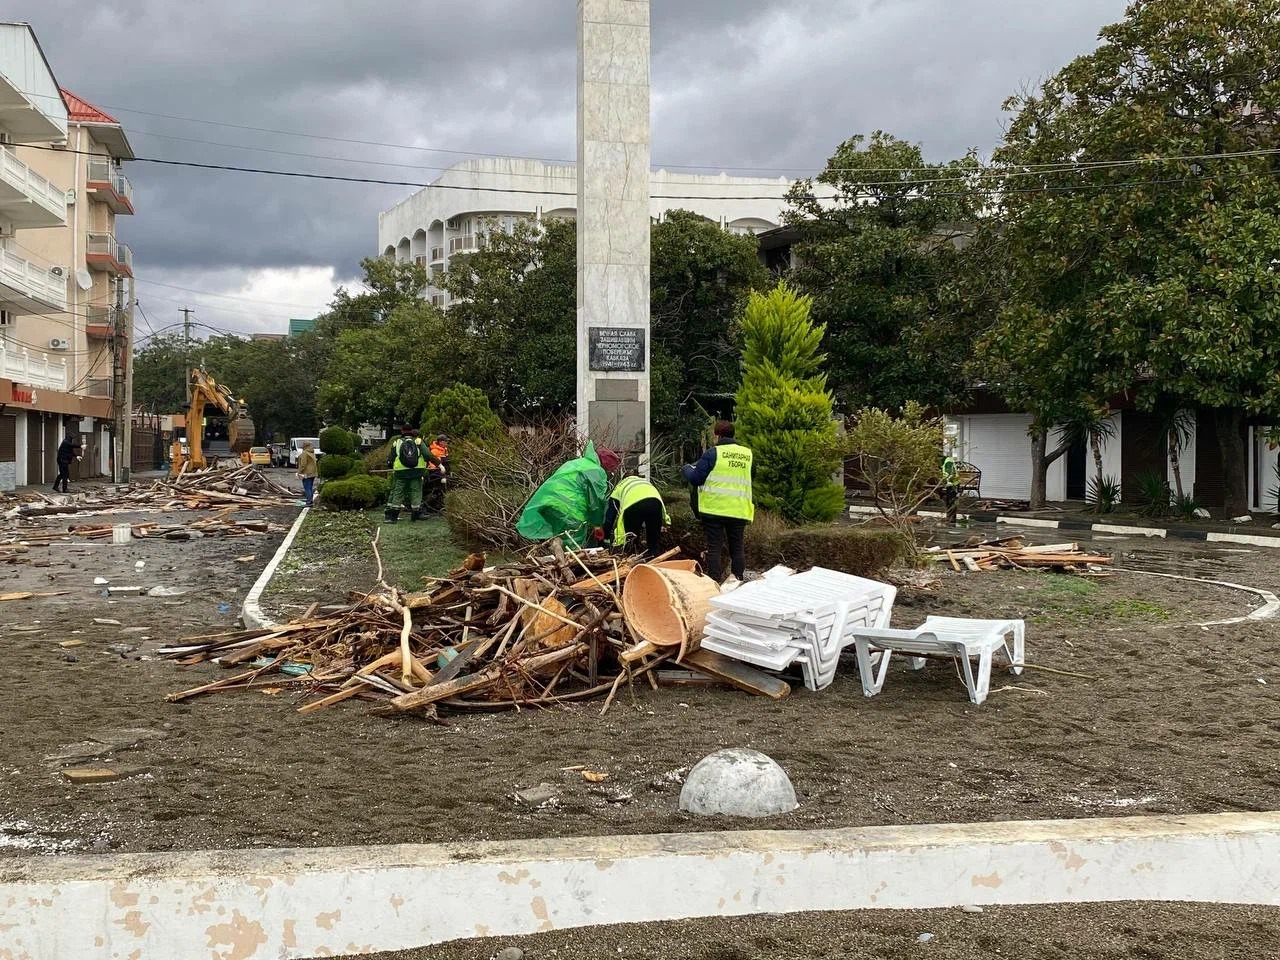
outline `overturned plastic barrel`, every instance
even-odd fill
[[[719,585],[713,580],[697,573],[692,564],[672,563],[639,565],[630,572],[625,583],[622,600],[622,609],[628,626],[638,638],[660,648],[685,647],[690,650],[701,638],[712,599],[720,593]]]

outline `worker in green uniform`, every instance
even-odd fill
[[[397,523],[401,509],[409,509],[411,521],[417,521],[422,515],[423,478],[429,464],[438,466],[439,462],[418,436],[418,431],[410,426],[405,426],[392,446],[388,464],[392,472],[391,490],[385,512],[385,518],[388,523]]]
[[[946,514],[948,525],[955,526],[957,522],[957,504],[960,484],[957,463],[948,452],[944,457],[942,465],[942,497],[946,506]]]
[[[642,531],[645,536],[646,556],[652,558],[659,554],[663,527],[671,524],[661,493],[652,483],[640,476],[629,476],[620,481],[610,493],[603,526],[606,535],[611,535],[611,544],[615,547],[625,547],[629,537],[639,538]]]
[[[717,583],[723,579],[723,549],[728,546],[733,574],[740,582],[745,576],[745,532],[755,513],[752,485],[753,453],[749,448],[736,442],[734,424],[721,420],[715,427],[716,445],[705,451],[697,463],[683,466],[684,476],[697,491],[697,512],[705,532],[707,548],[706,572]]]

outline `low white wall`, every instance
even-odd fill
[[[1280,813],[892,827],[804,832],[742,832],[540,840],[455,846],[415,846],[7,859],[0,874],[0,955],[7,960],[208,960],[278,960],[413,948],[460,938],[520,935],[554,928],[699,917],[826,910],[1133,900],[1280,904]]]

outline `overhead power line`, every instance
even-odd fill
[[[1001,168],[987,168],[985,173],[975,170],[974,174],[928,180],[899,179],[863,183],[862,188],[913,188],[942,183],[963,183],[968,185],[966,190],[951,193],[933,192],[932,196],[941,197],[983,193],[995,195],[1066,192],[1080,190],[1106,190],[1184,182],[1195,182],[1214,179],[1212,174],[1150,180],[1094,184],[1068,184],[1011,190],[1001,185],[981,186],[973,182],[975,177],[1003,178],[1009,175],[1030,175],[1019,171],[1006,171]],[[477,193],[576,197],[576,191],[533,190],[524,188],[467,186],[390,180],[197,162],[157,158],[136,157],[135,162],[208,170],[248,173],[298,179],[378,185],[456,190]],[[704,194],[651,194],[652,199],[672,200],[777,201],[786,198],[775,195],[708,196]],[[1271,156],[1280,154],[1280,149],[1263,150],[1172,158],[1147,158],[1146,162],[1167,162]],[[1092,167],[1065,167],[1059,170],[1038,171],[1041,176],[1075,172],[1092,172]],[[52,150],[93,155],[86,151],[71,151],[64,148],[30,146],[31,149]],[[852,196],[874,198],[876,194],[863,192]]]

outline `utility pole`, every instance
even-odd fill
[[[127,356],[128,345],[124,320],[123,285],[118,278],[115,282],[112,324],[112,439],[113,483],[127,482],[130,465],[125,462],[127,451],[125,423],[130,414],[127,408],[126,386]]]
[[[195,312],[190,308],[183,308],[179,311],[183,314],[184,347],[189,359],[191,336],[191,315]],[[186,381],[185,385],[187,406],[189,410],[192,399],[191,392],[191,368],[189,362],[186,368]],[[190,437],[190,427],[188,423],[188,437]]]

